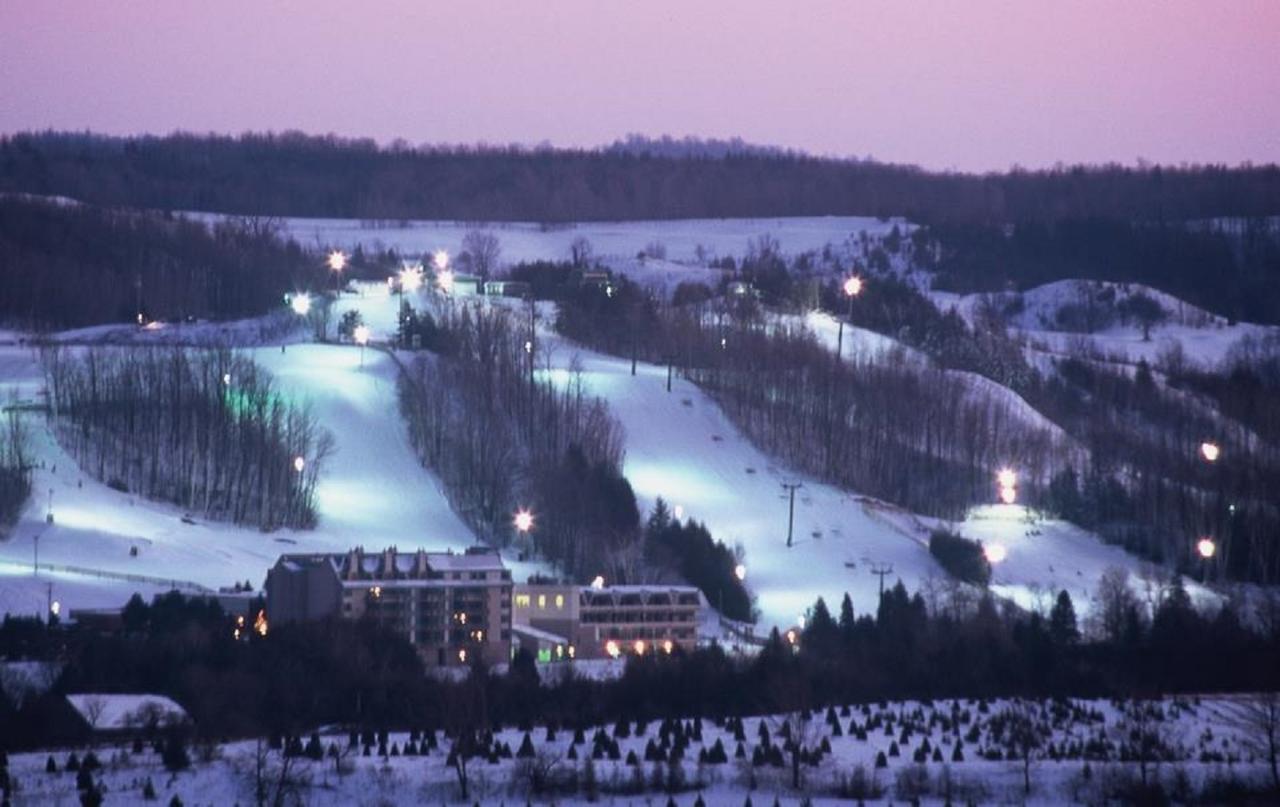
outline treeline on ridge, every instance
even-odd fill
[[[660,148],[597,151],[487,147],[412,147],[402,142],[379,148],[373,141],[288,132],[230,136],[183,134],[121,138],[85,133],[47,131],[15,134],[0,139],[0,190],[64,196],[103,205],[261,215],[337,217],[392,221],[412,218],[545,221],[840,215],[906,216],[917,222],[1051,220],[1073,216],[1103,216],[1124,219],[1176,220],[1280,214],[1280,166],[1073,167],[983,175],[929,172],[916,167],[785,154],[736,151],[719,157],[666,157]]]
[[[271,222],[259,219],[235,219],[208,226],[200,222],[162,214],[115,210],[88,205],[64,204],[0,196],[0,321],[33,329],[58,329],[114,322],[133,322],[140,313],[144,320],[195,318],[228,319],[258,315],[280,303],[285,292],[317,285],[325,272],[322,265],[294,242],[281,240]]]

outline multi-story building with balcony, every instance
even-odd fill
[[[505,662],[510,658],[512,615],[512,577],[496,551],[473,547],[464,553],[400,552],[393,548],[371,554],[358,547],[344,554],[283,554],[268,574],[266,585],[268,622],[273,625],[334,617],[353,620],[369,619],[408,639],[428,666],[468,665],[479,656],[490,663]]]
[[[689,652],[697,645],[699,616],[705,603],[697,587],[657,585],[586,586],[555,584],[516,585],[513,590],[513,628],[518,640],[533,647],[540,660],[615,657],[625,654],[670,653],[679,648]]]

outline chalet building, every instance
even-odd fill
[[[705,603],[697,588],[685,586],[658,585],[588,586],[553,584],[517,585],[513,591],[513,628],[522,646],[529,646],[542,662],[572,658],[593,658],[616,657],[624,654],[669,653],[678,648],[691,652],[697,644],[699,615]]]
[[[463,553],[399,552],[394,548],[372,553],[358,548],[343,554],[283,554],[267,574],[267,623],[274,626],[303,621],[337,618],[355,620],[370,619],[405,637],[415,647],[425,664],[435,667],[465,665],[479,657],[493,663],[508,661],[511,650],[511,575],[496,551],[475,547]]]

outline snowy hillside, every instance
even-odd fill
[[[337,444],[316,491],[320,524],[316,530],[267,533],[223,523],[185,523],[180,509],[113,490],[81,472],[50,436],[40,415],[28,415],[36,458],[32,500],[8,540],[0,541],[0,611],[42,614],[53,582],[52,598],[65,608],[121,605],[135,589],[147,595],[167,589],[172,581],[212,588],[247,581],[260,589],[268,567],[284,552],[343,551],[355,546],[461,551],[475,542],[471,533],[450,509],[435,478],[421,467],[408,445],[397,409],[395,386],[398,369],[390,357],[376,350],[366,350],[362,367],[358,348],[299,344],[282,351],[277,345],[254,350],[249,354],[274,375],[279,389],[294,400],[308,403]],[[15,387],[30,401],[41,384],[39,369],[30,349],[8,344],[0,348],[0,392]],[[77,572],[43,570],[38,580],[30,573],[37,538],[40,563],[75,568]],[[509,561],[517,580],[539,567]],[[44,523],[51,490],[54,524]]]
[[[1103,355],[1133,364],[1142,359],[1154,364],[1160,356],[1180,347],[1188,361],[1209,369],[1219,364],[1233,345],[1246,335],[1260,336],[1280,332],[1280,328],[1252,323],[1231,324],[1224,318],[1210,313],[1174,296],[1142,284],[1099,281],[1061,280],[1021,292],[1004,292],[992,295],[958,295],[941,292],[927,292],[941,309],[953,308],[972,323],[979,307],[988,299],[1005,312],[1009,326],[1054,353],[1066,353],[1070,347],[1086,339]],[[1141,324],[1121,317],[1118,311],[1125,301],[1140,294],[1156,302],[1164,313],[1164,319],[1151,327],[1149,340],[1144,339]],[[1079,319],[1095,318],[1100,327],[1088,332],[1076,326]]]

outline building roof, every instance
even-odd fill
[[[294,553],[281,555],[276,566],[288,572],[297,572],[308,566],[327,565],[344,583],[354,580],[366,581],[383,580],[428,580],[419,574],[419,560],[423,563],[426,572],[504,571],[506,568],[498,551],[484,548],[472,548],[463,553],[414,551],[401,553],[395,547],[378,551],[367,551],[359,547],[345,553]]]
[[[154,694],[127,694],[82,693],[66,695],[71,706],[92,729],[97,731],[144,727],[153,723],[161,725],[171,725],[188,721],[188,715],[182,707],[166,696]]]
[[[537,628],[527,624],[513,623],[511,627],[512,632],[520,636],[523,636],[545,642],[557,644],[569,644],[567,639],[555,633]]]

